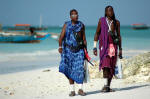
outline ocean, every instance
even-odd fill
[[[54,66],[59,66],[60,59],[60,55],[58,52],[58,41],[50,37],[49,38],[39,43],[0,43],[0,74],[3,74],[17,72],[42,68],[48,68]],[[121,26],[122,45],[123,51],[123,56],[124,58],[128,58],[138,54],[150,51],[150,29],[140,30],[134,30],[129,26]],[[99,57],[95,57],[92,52],[93,47],[93,43],[94,35],[96,30],[96,26],[87,26],[86,29],[86,37],[88,45],[88,50],[90,57],[91,55],[92,60],[98,60]],[[60,33],[61,31],[61,27],[48,27],[48,30],[43,31],[41,32],[54,33]]]

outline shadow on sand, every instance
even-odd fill
[[[133,86],[122,88],[112,88],[116,91],[114,92],[119,91],[123,91],[135,89],[143,87],[150,86],[150,84],[144,84],[146,85]],[[95,94],[104,93],[100,91],[102,90],[97,90],[95,91],[85,93],[88,95]]]

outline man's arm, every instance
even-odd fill
[[[117,20],[116,24],[117,22],[117,34],[119,38],[119,58],[122,59],[122,41],[120,33],[120,22]]]
[[[97,41],[98,41],[101,30],[101,21],[100,18],[98,24],[94,38],[94,44],[93,48],[94,46],[93,51],[93,53],[96,57],[97,55]]]
[[[122,41],[120,33],[120,22],[117,20],[116,24],[117,22],[117,34],[119,38],[119,49],[122,50]]]
[[[61,34],[59,38],[59,50],[58,48],[59,53],[62,53],[62,42],[65,36],[66,28],[66,24],[63,25],[65,26],[63,26]]]
[[[87,44],[85,32],[85,27],[83,23],[82,33],[83,35],[83,41],[86,48],[87,50]]]
[[[94,38],[94,41],[98,41],[99,36],[101,31],[101,21],[99,20],[98,24]]]

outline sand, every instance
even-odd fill
[[[47,68],[29,71],[20,72],[0,75],[0,99],[21,99],[19,98],[26,99],[55,99],[59,98],[64,99],[70,99],[71,97],[68,96],[69,92],[69,83],[65,76],[62,73],[58,72],[58,67],[53,67],[51,68]],[[150,53],[146,53],[139,56],[139,55],[129,59],[126,59],[122,60],[124,64],[128,65],[126,64],[132,65],[132,68],[127,66],[123,68],[124,78],[122,79],[113,79],[111,87],[117,91],[115,92],[107,93],[103,93],[100,91],[104,85],[104,81],[101,76],[101,71],[99,74],[98,65],[97,63],[94,67],[89,66],[90,72],[90,78],[91,76],[90,82],[84,84],[84,89],[87,94],[87,96],[81,96],[77,95],[72,98],[76,99],[89,99],[93,98],[98,99],[138,99],[144,98],[145,99],[149,99],[150,95],[150,83],[149,79],[150,77],[149,60],[147,60],[150,54]],[[79,89],[77,84],[75,84],[76,90],[76,94],[78,90]],[[135,68],[138,62],[138,68],[135,69]]]
[[[59,98],[66,99],[66,98],[70,99],[69,95],[68,97],[69,89],[69,85],[68,81],[63,74],[58,72],[58,68],[56,66],[55,68],[51,68],[35,70],[31,71],[19,72],[17,73],[0,75],[0,99],[21,99],[19,98],[26,99],[49,99],[53,97],[55,99]],[[83,97],[77,95],[77,96],[73,98],[78,99],[82,98],[91,99],[92,97],[97,98],[111,98],[112,96],[112,99],[119,98],[126,99],[124,98],[133,99],[141,99],[142,95],[146,99],[150,96],[149,91],[150,93],[150,84],[149,82],[141,83],[128,83],[128,84],[123,82],[125,82],[125,79],[114,79],[111,87],[115,89],[116,91],[117,92],[107,93],[101,93],[100,91],[103,86],[104,80],[99,78],[95,78],[97,79],[90,79],[92,80],[88,83],[84,84],[84,89],[86,93],[87,91],[87,96]],[[76,93],[78,90],[78,86],[76,83]]]

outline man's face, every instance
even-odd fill
[[[114,14],[113,10],[110,6],[107,10],[107,15],[108,17],[112,17]]]
[[[78,19],[78,13],[75,11],[72,12],[70,17],[72,21],[77,21]]]

